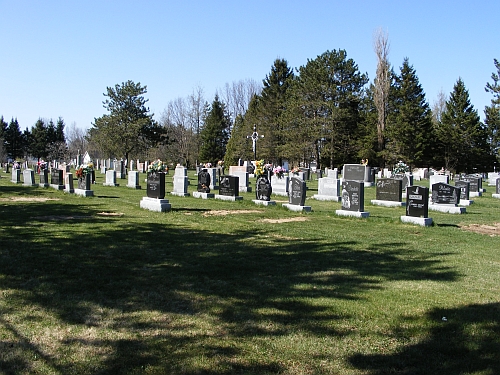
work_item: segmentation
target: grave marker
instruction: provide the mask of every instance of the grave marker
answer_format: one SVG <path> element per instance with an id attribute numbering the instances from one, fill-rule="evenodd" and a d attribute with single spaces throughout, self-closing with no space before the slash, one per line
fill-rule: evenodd
<path id="1" fill-rule="evenodd" d="M 288 192 L 289 200 L 288 204 L 283 204 L 283 207 L 287 208 L 293 211 L 300 211 L 311 212 L 311 206 L 305 206 L 306 192 L 307 188 L 306 183 L 302 178 L 298 177 L 291 177 L 290 179 Z"/>
<path id="2" fill-rule="evenodd" d="M 360 181 L 346 180 L 342 181 L 341 203 L 342 205 L 341 210 L 336 210 L 336 215 L 347 216 L 353 216 L 358 217 L 365 218 L 369 216 L 369 212 L 364 212 L 364 182 Z"/>
<path id="3" fill-rule="evenodd" d="M 417 186 L 410 186 L 407 188 L 406 209 L 406 215 L 401 217 L 401 221 L 405 223 L 409 223 L 416 224 L 423 226 L 430 226 L 432 223 L 432 218 L 428 218 L 429 196 L 429 188 L 425 187 Z"/>

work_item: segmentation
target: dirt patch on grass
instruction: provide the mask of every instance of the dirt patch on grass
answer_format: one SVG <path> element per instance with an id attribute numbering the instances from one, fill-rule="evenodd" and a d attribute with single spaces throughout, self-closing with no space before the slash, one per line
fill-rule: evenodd
<path id="1" fill-rule="evenodd" d="M 52 201 L 56 201 L 60 200 L 59 198 L 55 198 L 37 197 L 11 197 L 7 198 L 0 198 L 0 201 L 5 201 L 24 202 L 39 202 Z"/>
<path id="2" fill-rule="evenodd" d="M 34 219 L 42 221 L 63 221 L 70 220 L 89 219 L 93 217 L 91 216 L 87 216 L 67 215 L 49 215 L 51 216 L 47 216 L 33 217 L 33 219 Z"/>
<path id="3" fill-rule="evenodd" d="M 222 216 L 234 214 L 240 214 L 257 213 L 261 213 L 264 211 L 260 210 L 212 210 L 203 213 L 203 216 Z"/>
<path id="4" fill-rule="evenodd" d="M 109 212 L 100 212 L 95 215 L 102 216 L 107 216 L 120 217 L 124 215 L 123 213 Z"/>
<path id="5" fill-rule="evenodd" d="M 258 221 L 269 223 L 278 223 L 297 222 L 301 222 L 309 220 L 309 219 L 305 217 L 300 216 L 298 217 L 291 218 L 277 219 L 263 219 Z"/>
<path id="6" fill-rule="evenodd" d="M 500 223 L 495 223 L 490 225 L 486 224 L 473 224 L 460 226 L 461 229 L 481 234 L 488 235 L 492 237 L 500 235 Z"/>

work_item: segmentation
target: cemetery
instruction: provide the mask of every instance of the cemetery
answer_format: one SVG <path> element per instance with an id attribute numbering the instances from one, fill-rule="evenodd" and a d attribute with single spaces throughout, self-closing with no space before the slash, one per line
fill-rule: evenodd
<path id="1" fill-rule="evenodd" d="M 147 368 L 159 347 L 172 373 L 197 373 L 181 369 L 189 358 L 195 370 L 204 366 L 195 359 L 207 354 L 211 366 L 224 368 L 223 359 L 245 360 L 232 350 L 256 350 L 256 362 L 246 369 L 248 373 L 280 373 L 278 361 L 270 366 L 266 354 L 270 347 L 285 348 L 292 340 L 301 340 L 303 349 L 292 354 L 313 368 L 322 362 L 308 360 L 321 350 L 329 357 L 345 357 L 344 370 L 362 358 L 347 351 L 354 340 L 356 352 L 367 353 L 385 366 L 395 367 L 405 355 L 415 359 L 413 366 L 432 357 L 436 347 L 449 347 L 473 359 L 477 353 L 468 345 L 479 346 L 482 354 L 500 363 L 496 346 L 483 345 L 483 340 L 494 340 L 490 328 L 498 324 L 500 209 L 500 183 L 481 192 L 460 216 L 432 209 L 435 204 L 458 210 L 472 182 L 421 179 L 408 187 L 403 198 L 402 179 L 376 178 L 359 174 L 359 179 L 346 180 L 341 173 L 324 172 L 323 177 L 301 174 L 281 176 L 277 184 L 287 181 L 288 196 L 275 193 L 275 176 L 260 181 L 254 176 L 224 174 L 213 180 L 213 169 L 189 170 L 179 165 L 166 175 L 156 161 L 156 170 L 127 172 L 128 185 L 115 183 L 113 168 L 95 173 L 55 170 L 32 175 L 29 169 L 0 173 L 1 234 L 0 239 L 1 332 L 0 351 L 15 339 L 9 323 L 15 319 L 22 335 L 46 340 L 53 335 L 58 336 L 51 353 L 62 372 L 89 373 L 84 347 L 105 350 L 121 342 L 114 365 L 93 362 L 95 366 Z M 41 372 L 50 372 L 51 361 L 41 360 Z M 12 344 L 17 353 L 29 349 Z M 174 350 L 182 346 L 182 362 Z M 77 358 L 67 362 L 63 352 Z M 478 332 L 472 335 L 468 331 L 472 324 Z M 389 355 L 378 357 L 381 349 Z"/>

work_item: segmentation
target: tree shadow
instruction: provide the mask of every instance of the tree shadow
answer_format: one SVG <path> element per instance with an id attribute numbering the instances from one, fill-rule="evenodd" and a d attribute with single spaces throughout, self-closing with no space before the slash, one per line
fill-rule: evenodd
<path id="1" fill-rule="evenodd" d="M 3 205 L 0 226 L 11 228 L 0 237 L 0 289 L 16 290 L 14 297 L 54 313 L 65 324 L 87 327 L 100 327 L 104 309 L 121 312 L 123 319 L 115 319 L 110 325 L 111 329 L 135 332 L 170 331 L 155 336 L 133 339 L 84 340 L 77 345 L 109 348 L 112 353 L 102 360 L 100 373 L 123 373 L 152 364 L 177 373 L 229 374 L 236 372 L 277 374 L 284 371 L 282 366 L 273 362 L 242 364 L 232 360 L 241 354 L 237 348 L 229 349 L 221 344 L 200 348 L 199 342 L 203 337 L 188 334 L 186 327 L 153 321 L 139 322 L 129 317 L 141 311 L 156 311 L 162 314 L 188 317 L 203 314 L 211 315 L 227 338 L 284 336 L 296 329 L 314 335 L 344 336 L 350 333 L 334 326 L 333 322 L 350 318 L 333 307 L 307 302 L 322 298 L 353 300 L 362 299 L 365 292 L 382 288 L 382 282 L 393 280 L 427 280 L 454 281 L 460 276 L 452 269 L 444 267 L 434 255 L 425 254 L 409 248 L 405 242 L 377 242 L 363 249 L 357 241 L 282 240 L 262 241 L 274 230 L 242 230 L 228 234 L 151 222 L 133 224 L 121 218 L 95 216 L 98 210 L 91 205 L 83 206 L 46 202 L 26 205 Z M 201 353 L 210 356 L 215 352 L 221 367 L 220 371 L 178 370 L 183 357 L 187 362 Z M 72 232 L 50 231 L 46 219 L 41 219 L 47 212 L 54 216 L 73 216 Z M 84 363 L 64 364 L 46 361 L 60 373 L 83 372 Z M 0 355 L 0 369 L 9 372 L 13 363 L 12 358 L 4 361 Z M 172 349 L 172 354 L 164 354 L 170 348 L 183 348 L 181 352 Z M 20 352 L 40 350 L 24 346 Z M 173 363 L 163 363 L 165 356 Z M 91 235 L 85 226 L 92 226 Z M 70 340 L 62 344 L 75 344 Z"/>
<path id="2" fill-rule="evenodd" d="M 357 368 L 363 370 L 372 375 L 393 373 L 404 374 L 431 374 L 450 375 L 468 373 L 500 374 L 500 303 L 481 304 L 474 304 L 458 308 L 446 309 L 434 309 L 427 313 L 425 318 L 434 322 L 428 333 L 426 338 L 417 344 L 404 347 L 398 352 L 386 355 L 378 354 L 358 354 L 350 357 L 350 363 Z M 392 335 L 396 337 L 411 337 L 411 331 L 398 327 L 394 327 Z M 401 325 L 409 322 L 420 317 L 402 318 Z"/>

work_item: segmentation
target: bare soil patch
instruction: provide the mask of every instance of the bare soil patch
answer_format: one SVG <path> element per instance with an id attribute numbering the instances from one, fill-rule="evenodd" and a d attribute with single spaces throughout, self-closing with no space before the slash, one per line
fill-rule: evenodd
<path id="1" fill-rule="evenodd" d="M 120 217 L 124 215 L 124 213 L 110 212 L 100 212 L 95 215 L 102 216 L 107 216 Z"/>
<path id="2" fill-rule="evenodd" d="M 278 223 L 297 222 L 301 222 L 309 220 L 308 218 L 300 216 L 292 218 L 274 219 L 264 219 L 260 220 L 261 222 L 272 223 Z"/>
<path id="3" fill-rule="evenodd" d="M 59 198 L 55 198 L 37 197 L 11 197 L 7 198 L 0 198 L 0 201 L 5 201 L 24 202 L 39 202 L 52 201 L 56 201 L 60 200 Z"/>
<path id="4" fill-rule="evenodd" d="M 461 229 L 481 234 L 488 235 L 492 237 L 500 235 L 500 223 L 496 223 L 492 224 L 472 224 L 465 226 L 460 226 Z"/>
<path id="5" fill-rule="evenodd" d="M 201 215 L 206 216 L 222 216 L 234 214 L 240 214 L 257 213 L 261 213 L 264 211 L 260 210 L 212 210 L 210 211 L 205 212 Z"/>

